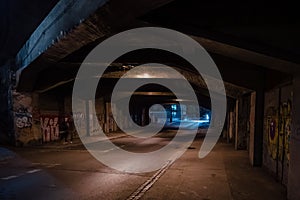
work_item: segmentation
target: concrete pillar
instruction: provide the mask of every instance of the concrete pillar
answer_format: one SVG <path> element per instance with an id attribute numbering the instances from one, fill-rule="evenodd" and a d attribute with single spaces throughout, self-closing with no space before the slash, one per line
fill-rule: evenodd
<path id="1" fill-rule="evenodd" d="M 110 122 L 111 108 L 111 104 L 107 102 L 105 104 L 105 133 L 109 133 L 110 131 Z"/>
<path id="2" fill-rule="evenodd" d="M 145 124 L 145 108 L 142 108 L 141 115 L 141 126 L 144 126 Z"/>
<path id="3" fill-rule="evenodd" d="M 149 124 L 149 119 L 150 121 L 149 116 L 149 107 L 146 107 L 142 109 L 142 126 L 147 126 L 145 125 Z"/>
<path id="4" fill-rule="evenodd" d="M 234 118 L 235 120 L 234 114 L 235 114 L 234 112 L 230 112 L 229 115 L 229 129 L 228 142 L 231 142 L 235 131 L 235 124 L 234 120 L 235 122 Z"/>
<path id="5" fill-rule="evenodd" d="M 250 107 L 250 123 L 249 121 L 250 125 L 250 130 L 249 147 L 249 158 L 251 165 L 254 165 L 254 145 L 255 127 L 255 117 L 256 99 L 256 92 L 252 92 L 251 94 Z"/>
<path id="6" fill-rule="evenodd" d="M 118 129 L 117 123 L 115 121 L 113 117 L 113 115 L 111 115 L 113 126 L 113 132 L 117 131 Z M 116 105 L 115 104 L 111 104 L 112 107 L 113 105 L 114 110 L 118 110 L 116 108 Z"/>
<path id="7" fill-rule="evenodd" d="M 256 90 L 255 99 L 255 120 L 254 129 L 253 148 L 253 166 L 260 166 L 262 165 L 263 151 L 263 142 L 264 114 L 264 90 L 262 85 L 261 87 Z"/>
<path id="8" fill-rule="evenodd" d="M 250 108 L 250 104 L 251 98 L 250 94 L 245 94 L 238 99 L 237 112 L 237 117 L 238 115 L 237 122 L 237 131 L 238 129 L 236 140 L 236 149 L 241 150 L 247 150 L 249 147 L 248 143 L 249 137 L 249 126 Z"/>
<path id="9" fill-rule="evenodd" d="M 85 112 L 86 120 L 86 136 L 90 136 L 90 111 L 89 100 L 85 100 L 85 106 L 86 114 Z"/>
<path id="10" fill-rule="evenodd" d="M 289 169 L 288 184 L 287 188 L 288 192 L 288 199 L 291 200 L 298 200 L 300 196 L 300 189 L 299 191 L 300 185 L 300 155 L 300 102 L 300 73 L 294 76 L 293 84 L 293 88 L 292 121 L 292 130 L 290 140 L 290 162 Z"/>
<path id="11" fill-rule="evenodd" d="M 15 140 L 14 120 L 13 111 L 12 91 L 13 79 L 13 74 L 11 73 L 11 69 L 14 64 L 12 63 L 14 62 L 8 62 L 4 65 L 0 67 L 0 85 L 1 83 L 0 92 L 0 140 L 0 144 L 14 144 Z"/>
<path id="12" fill-rule="evenodd" d="M 235 150 L 238 150 L 238 127 L 239 115 L 238 117 L 239 109 L 239 100 L 236 100 L 235 111 Z"/>

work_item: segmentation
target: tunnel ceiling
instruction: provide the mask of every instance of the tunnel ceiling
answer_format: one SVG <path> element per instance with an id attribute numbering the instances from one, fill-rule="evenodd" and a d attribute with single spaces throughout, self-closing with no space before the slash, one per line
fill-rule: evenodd
<path id="1" fill-rule="evenodd" d="M 235 46 L 247 49 L 293 61 L 299 63 L 300 59 L 300 38 L 298 37 L 300 33 L 300 14 L 298 11 L 298 6 L 291 1 L 280 2 L 272 1 L 237 1 L 233 0 L 225 1 L 206 0 L 200 2 L 196 0 L 185 1 L 181 0 L 176 0 L 149 13 L 140 18 L 141 20 L 158 25 L 171 28 L 177 30 L 193 35 L 197 35 L 217 41 L 226 43 Z"/>
<path id="2" fill-rule="evenodd" d="M 141 1 L 136 5 L 134 0 L 130 1 L 124 10 L 125 3 L 120 3 L 112 0 L 55 43 L 30 64 L 22 73 L 20 77 L 19 90 L 35 90 L 46 91 L 64 83 L 71 82 L 82 60 L 93 47 L 107 37 L 122 30 L 143 26 L 160 26 L 178 30 L 191 36 L 202 44 L 209 52 L 218 66 L 225 81 L 229 96 L 237 96 L 256 89 L 255 77 L 270 77 L 269 85 L 277 84 L 290 78 L 288 74 L 299 67 L 300 41 L 298 36 L 300 32 L 299 23 L 299 12 L 296 12 L 295 7 L 287 2 L 279 4 L 272 2 L 251 1 L 247 2 L 233 1 L 220 2 L 216 1 L 201 1 L 192 0 L 187 2 L 182 0 L 166 1 L 161 0 L 156 3 L 149 3 L 157 1 Z M 144 62 L 129 59 L 124 63 L 131 64 L 140 64 Z M 118 72 L 110 72 L 110 76 L 119 76 L 122 72 L 122 68 Z M 182 69 L 189 72 L 189 68 L 179 64 Z M 52 81 L 45 83 L 41 80 L 48 80 L 52 76 Z M 55 76 L 56 72 L 63 72 L 60 76 Z M 87 41 L 87 36 L 93 39 Z M 166 60 L 166 64 L 173 63 Z"/>

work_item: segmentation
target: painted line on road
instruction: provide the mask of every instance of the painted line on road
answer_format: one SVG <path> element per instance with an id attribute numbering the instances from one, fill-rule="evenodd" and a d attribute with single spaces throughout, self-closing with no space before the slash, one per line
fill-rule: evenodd
<path id="1" fill-rule="evenodd" d="M 114 148 L 116 147 L 109 149 L 101 151 L 98 151 L 102 153 L 107 153 L 111 151 L 113 151 L 119 148 Z M 120 148 L 122 148 L 126 146 L 127 145 L 121 145 Z"/>
<path id="2" fill-rule="evenodd" d="M 111 149 L 100 151 L 104 153 L 105 153 L 115 150 L 117 148 L 111 148 Z"/>
<path id="3" fill-rule="evenodd" d="M 16 178 L 20 176 L 19 174 L 19 176 L 14 175 L 10 176 L 1 178 L 1 180 L 8 180 Z"/>
<path id="4" fill-rule="evenodd" d="M 33 169 L 35 170 L 31 170 L 27 171 L 24 173 L 17 175 L 13 175 L 5 177 L 0 178 L 2 180 L 9 180 L 13 179 L 18 178 L 27 174 L 31 174 L 41 171 L 41 169 Z"/>
<path id="5" fill-rule="evenodd" d="M 35 169 L 33 170 L 28 171 L 25 173 L 30 174 L 35 173 L 41 171 L 41 169 Z"/>
<path id="6" fill-rule="evenodd" d="M 53 168 L 57 166 L 58 166 L 62 165 L 58 163 L 32 163 L 33 165 L 37 165 L 48 168 Z"/>

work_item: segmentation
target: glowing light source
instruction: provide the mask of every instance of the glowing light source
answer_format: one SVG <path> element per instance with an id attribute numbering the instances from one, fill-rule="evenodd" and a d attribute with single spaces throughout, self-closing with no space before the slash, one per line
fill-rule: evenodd
<path id="1" fill-rule="evenodd" d="M 152 76 L 147 73 L 144 73 L 140 75 L 136 75 L 136 78 L 152 78 Z"/>

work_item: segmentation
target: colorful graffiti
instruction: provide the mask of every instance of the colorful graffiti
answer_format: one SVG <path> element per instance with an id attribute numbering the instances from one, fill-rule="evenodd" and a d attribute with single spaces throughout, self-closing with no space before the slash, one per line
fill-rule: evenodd
<path id="1" fill-rule="evenodd" d="M 40 119 L 42 135 L 43 142 L 47 142 L 57 140 L 60 138 L 59 133 L 59 125 L 58 120 L 59 120 L 58 116 L 42 116 Z"/>
<path id="2" fill-rule="evenodd" d="M 278 160 L 283 161 L 281 160 L 287 159 L 288 162 L 289 160 L 289 149 L 291 130 L 291 101 L 288 101 L 281 104 L 278 110 L 274 110 L 275 115 L 269 116 L 268 117 L 267 122 L 267 126 L 268 130 L 267 131 L 268 135 L 267 139 L 268 143 L 268 150 L 270 155 L 274 160 Z"/>
<path id="3" fill-rule="evenodd" d="M 268 148 L 270 156 L 274 159 L 276 159 L 277 155 L 277 150 L 278 132 L 278 120 L 277 116 L 269 116 L 268 119 Z"/>
<path id="4" fill-rule="evenodd" d="M 16 127 L 21 129 L 31 127 L 32 125 L 32 114 L 28 112 L 28 110 L 24 108 L 20 109 L 19 108 L 18 112 L 15 113 L 15 119 Z"/>
<path id="5" fill-rule="evenodd" d="M 279 160 L 283 160 L 286 158 L 289 162 L 289 146 L 290 142 L 291 126 L 291 103 L 292 102 L 288 101 L 281 104 L 280 107 L 279 119 L 281 123 L 280 122 L 279 131 Z"/>

